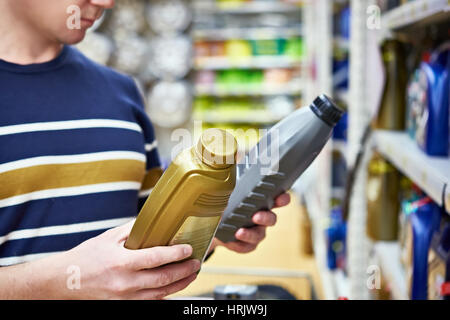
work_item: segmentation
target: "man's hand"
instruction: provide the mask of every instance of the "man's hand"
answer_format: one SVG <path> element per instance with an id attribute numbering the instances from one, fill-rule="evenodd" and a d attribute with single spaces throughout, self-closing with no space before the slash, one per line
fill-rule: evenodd
<path id="1" fill-rule="evenodd" d="M 241 228 L 236 232 L 235 236 L 238 241 L 236 241 L 225 243 L 216 238 L 214 239 L 210 249 L 210 251 L 219 245 L 223 246 L 233 251 L 240 253 L 247 253 L 255 250 L 259 243 L 265 238 L 266 232 L 266 228 L 275 225 L 277 220 L 276 214 L 269 210 L 270 211 L 261 211 L 257 212 L 253 215 L 252 220 L 256 226 L 249 228 Z M 278 196 L 275 200 L 275 204 L 274 208 L 284 207 L 290 203 L 290 196 L 287 192 Z"/>
<path id="2" fill-rule="evenodd" d="M 186 288 L 196 277 L 196 273 L 200 267 L 200 262 L 192 259 L 186 260 L 192 253 L 192 248 L 188 245 L 181 245 L 135 250 L 126 249 L 123 244 L 128 237 L 134 221 L 125 225 L 109 230 L 98 236 L 87 240 L 71 250 L 32 262 L 10 267 L 0 268 L 0 298 L 5 299 L 159 299 Z M 79 269 L 79 288 L 72 288 L 68 285 L 71 275 L 67 270 Z"/>

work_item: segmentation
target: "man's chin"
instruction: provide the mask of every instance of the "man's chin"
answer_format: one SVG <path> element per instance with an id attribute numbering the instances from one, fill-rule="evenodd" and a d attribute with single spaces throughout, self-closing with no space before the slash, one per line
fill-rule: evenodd
<path id="1" fill-rule="evenodd" d="M 76 30 L 72 30 L 67 34 L 65 35 L 61 42 L 69 45 L 73 45 L 78 43 L 82 41 L 85 37 L 86 33 L 86 29 L 82 29 L 84 28 Z"/>

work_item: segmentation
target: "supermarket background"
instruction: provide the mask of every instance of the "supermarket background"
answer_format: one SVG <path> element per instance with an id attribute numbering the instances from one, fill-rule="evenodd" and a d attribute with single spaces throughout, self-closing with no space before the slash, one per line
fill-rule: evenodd
<path id="1" fill-rule="evenodd" d="M 199 122 L 203 128 L 254 129 L 268 128 L 294 110 L 310 103 L 318 94 L 326 93 L 348 112 L 335 129 L 332 139 L 309 170 L 301 177 L 292 190 L 292 203 L 286 208 L 278 209 L 278 225 L 269 230 L 266 239 L 254 253 L 242 255 L 219 249 L 204 266 L 197 280 L 188 288 L 174 297 L 211 297 L 215 286 L 227 284 L 258 284 L 262 297 L 292 299 L 441 299 L 450 296 L 450 187 L 449 128 L 450 5 L 447 0 L 379 1 L 367 0 L 318 0 L 312 1 L 284 0 L 119 0 L 78 46 L 89 58 L 133 76 L 136 80 L 146 101 L 147 111 L 155 127 L 161 157 L 165 165 L 169 165 L 174 144 L 171 134 L 177 128 L 193 129 Z M 249 148 L 258 141 L 258 135 L 237 137 L 240 145 Z"/>

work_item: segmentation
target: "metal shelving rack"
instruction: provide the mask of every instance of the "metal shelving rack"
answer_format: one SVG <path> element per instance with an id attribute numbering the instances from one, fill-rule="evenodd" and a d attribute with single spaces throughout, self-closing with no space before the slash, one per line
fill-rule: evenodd
<path id="1" fill-rule="evenodd" d="M 294 11 L 298 11 L 300 14 L 301 6 L 296 4 L 271 1 L 262 1 L 244 2 L 246 3 L 232 1 L 217 3 L 213 1 L 200 0 L 193 3 L 193 9 L 202 14 L 220 13 L 239 14 L 248 14 L 271 13 L 288 13 Z"/>
<path id="2" fill-rule="evenodd" d="M 447 194 L 445 198 L 445 191 L 450 184 L 450 160 L 447 158 L 427 156 L 407 135 L 407 133 L 400 132 L 378 131 L 375 135 L 375 141 L 374 146 L 379 151 L 404 174 L 417 184 L 420 188 L 440 206 L 446 205 L 447 213 L 450 213 L 450 206 L 449 208 L 450 199 Z"/>
<path id="3" fill-rule="evenodd" d="M 298 192 L 302 194 L 312 222 L 315 255 L 322 281 L 325 299 L 332 300 L 349 296 L 349 288 L 347 279 L 342 270 L 330 270 L 327 265 L 325 231 L 329 224 L 330 200 L 332 194 L 331 185 L 331 157 L 334 142 L 329 141 L 313 164 L 302 176 L 296 185 Z M 306 82 L 305 101 L 312 101 L 318 95 L 324 93 L 332 97 L 333 86 L 332 81 L 332 68 L 331 61 L 333 40 L 332 35 L 332 1 L 324 0 L 310 0 L 305 2 L 304 19 L 305 40 L 307 49 L 306 64 L 310 67 L 305 80 Z"/>
<path id="4" fill-rule="evenodd" d="M 302 7 L 300 2 L 264 1 L 237 2 L 229 1 L 218 2 L 214 0 L 191 0 L 194 16 L 217 15 L 232 15 L 245 19 L 248 15 L 269 14 L 298 14 L 298 25 L 286 27 L 238 27 L 231 25 L 221 28 L 216 27 L 206 28 L 196 28 L 195 21 L 191 30 L 191 37 L 194 42 L 237 40 L 271 40 L 281 38 L 288 39 L 292 37 L 303 37 L 303 32 L 301 24 Z M 236 59 L 231 59 L 225 56 L 195 57 L 193 68 L 195 72 L 203 71 L 244 70 L 287 69 L 298 68 L 302 70 L 306 67 L 303 61 L 289 56 L 254 56 Z M 256 88 L 248 88 L 240 86 L 233 89 L 225 88 L 215 85 L 202 85 L 194 84 L 193 88 L 194 96 L 203 97 L 212 97 L 216 99 L 235 97 L 246 97 L 255 99 L 268 97 L 285 96 L 296 98 L 302 97 L 304 90 L 304 80 L 295 78 L 288 83 L 277 86 L 272 85 L 268 86 L 262 85 Z M 263 126 L 271 125 L 282 119 L 285 115 L 267 111 L 256 110 L 247 116 L 227 117 L 212 110 L 195 119 L 210 123 L 223 123 L 236 124 L 251 123 Z"/>
<path id="5" fill-rule="evenodd" d="M 396 30 L 408 27 L 425 25 L 434 22 L 438 22 L 450 19 L 450 5 L 448 0 L 415 0 L 398 7 L 383 15 L 381 23 L 389 30 Z"/>
<path id="6" fill-rule="evenodd" d="M 293 59 L 288 57 L 268 56 L 260 56 L 256 57 L 251 57 L 251 58 L 233 61 L 226 57 L 212 57 L 197 59 L 194 68 L 197 70 L 215 70 L 238 69 L 256 69 L 279 68 L 290 68 L 298 66 L 302 64 L 301 60 Z"/>
<path id="7" fill-rule="evenodd" d="M 230 27 L 225 29 L 219 29 L 195 30 L 191 33 L 194 40 L 224 40 L 235 39 L 254 40 L 258 40 L 275 39 L 281 37 L 299 37 L 303 35 L 301 28 L 286 27 L 276 28 L 276 29 L 269 27 L 260 27 L 250 28 L 243 30 L 240 28 L 234 28 Z"/>
<path id="8" fill-rule="evenodd" d="M 428 156 L 424 153 L 408 138 L 406 133 L 379 131 L 374 134 L 369 146 L 355 185 L 350 208 L 349 231 L 348 235 L 349 243 L 348 259 L 349 263 L 349 273 L 350 299 L 369 299 L 369 292 L 366 286 L 369 257 L 369 251 L 374 253 L 391 288 L 391 292 L 394 299 L 408 299 L 408 295 L 405 275 L 400 262 L 400 250 L 398 242 L 381 242 L 371 243 L 365 234 L 365 222 L 367 214 L 365 199 L 366 173 L 366 165 L 372 149 L 376 148 L 401 171 L 420 187 L 437 203 L 444 206 L 449 214 L 450 210 L 450 159 L 437 158 Z M 352 0 L 352 21 L 350 50 L 351 54 L 350 67 L 349 124 L 349 160 L 353 159 L 357 149 L 364 125 L 369 122 L 377 101 L 370 93 L 373 89 L 366 69 L 372 62 L 373 56 L 369 55 L 369 50 L 373 50 L 374 43 L 378 43 L 387 36 L 395 36 L 396 33 L 442 21 L 450 18 L 450 6 L 447 0 L 414 0 L 381 15 L 381 29 L 368 29 L 367 24 L 367 8 L 375 3 L 371 0 Z"/>
<path id="9" fill-rule="evenodd" d="M 450 213 L 450 160 L 426 156 L 404 133 L 386 132 L 376 132 L 365 153 L 360 170 L 357 174 L 354 190 L 350 204 L 350 214 L 348 224 L 348 277 L 329 271 L 325 265 L 325 238 L 323 233 L 326 226 L 330 191 L 329 183 L 330 179 L 329 168 L 325 163 L 329 160 L 330 149 L 325 149 L 311 171 L 307 191 L 304 196 L 314 224 L 316 254 L 325 287 L 326 299 L 335 299 L 340 296 L 347 296 L 351 299 L 370 299 L 370 294 L 367 284 L 370 253 L 374 253 L 386 279 L 389 281 L 394 299 L 408 299 L 405 276 L 399 260 L 400 250 L 398 242 L 373 243 L 366 237 L 366 166 L 374 148 L 378 149 L 382 154 L 424 190 L 437 203 L 444 206 Z M 450 7 L 447 0 L 415 0 L 383 14 L 381 18 L 381 29 L 369 28 L 367 8 L 376 4 L 374 0 L 351 0 L 351 40 L 348 44 L 340 39 L 334 39 L 334 44 L 350 50 L 350 87 L 348 93 L 342 92 L 336 93 L 348 104 L 349 122 L 347 143 L 334 142 L 331 147 L 346 153 L 347 164 L 351 166 L 355 160 L 365 125 L 370 122 L 373 112 L 377 107 L 379 98 L 374 89 L 380 80 L 372 74 L 374 54 L 381 39 L 412 27 L 419 27 L 450 18 Z M 323 17 L 331 21 L 330 8 L 323 10 L 325 4 L 318 1 L 309 5 L 305 13 L 305 34 L 308 51 L 320 45 L 333 43 L 329 32 L 317 26 L 320 6 Z M 330 67 L 326 65 L 332 55 L 325 45 L 322 58 L 318 55 L 308 58 L 317 61 L 318 79 L 308 79 L 306 99 L 310 101 L 319 91 L 331 91 L 329 82 L 319 80 L 331 75 Z"/>
<path id="10" fill-rule="evenodd" d="M 301 89 L 304 85 L 302 81 L 291 81 L 291 83 L 281 85 L 277 86 L 270 85 L 266 85 L 256 89 L 248 88 L 238 88 L 231 90 L 224 90 L 217 87 L 210 88 L 209 86 L 195 85 L 195 91 L 200 95 L 204 95 L 221 97 L 232 96 L 240 96 L 244 95 L 251 96 L 265 96 L 288 95 L 300 95 L 302 91 Z"/>

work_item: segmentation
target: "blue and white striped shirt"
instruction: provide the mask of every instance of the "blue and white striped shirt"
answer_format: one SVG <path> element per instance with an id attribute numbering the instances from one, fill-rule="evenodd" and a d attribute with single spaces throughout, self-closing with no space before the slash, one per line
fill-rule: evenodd
<path id="1" fill-rule="evenodd" d="M 0 60 L 0 267 L 30 261 L 53 253 L 67 250 L 108 229 L 125 223 L 136 216 L 140 207 L 161 174 L 160 164 L 153 127 L 144 110 L 142 99 L 133 80 L 110 69 L 90 61 L 74 48 L 65 46 L 59 56 L 50 62 L 28 65 L 19 65 Z"/>

